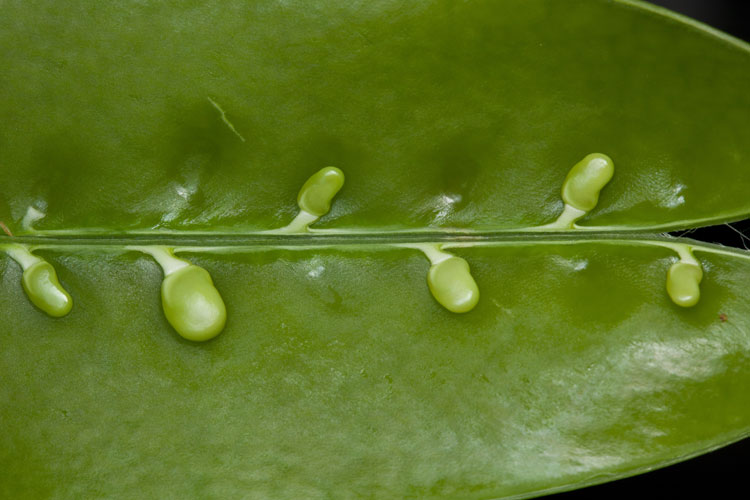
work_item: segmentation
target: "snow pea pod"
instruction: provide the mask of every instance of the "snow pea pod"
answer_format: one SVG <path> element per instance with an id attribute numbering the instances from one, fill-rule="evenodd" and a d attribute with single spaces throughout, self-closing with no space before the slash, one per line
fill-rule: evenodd
<path id="1" fill-rule="evenodd" d="M 222 334 L 208 343 L 175 342 L 158 302 L 161 273 L 146 255 L 99 248 L 46 250 L 49 260 L 68 271 L 67 286 L 78 294 L 74 320 L 63 324 L 30 312 L 20 287 L 5 287 L 1 325 L 6 337 L 3 366 L 28 366 L 7 379 L 3 386 L 15 403 L 0 408 L 6 431 L 3 463 L 9 468 L 4 490 L 63 496 L 100 487 L 114 493 L 130 491 L 135 480 L 146 497 L 166 491 L 189 498 L 207 490 L 224 497 L 249 488 L 266 497 L 323 497 L 363 491 L 374 497 L 454 497 L 470 488 L 481 499 L 581 486 L 606 477 L 625 476 L 704 451 L 746 436 L 750 368 L 745 354 L 750 345 L 744 322 L 750 312 L 744 289 L 750 276 L 750 261 L 745 254 L 711 246 L 694 252 L 707 268 L 700 302 L 689 310 L 675 306 L 664 291 L 664 278 L 673 261 L 673 250 L 646 242 L 558 240 L 542 244 L 532 239 L 522 242 L 454 247 L 450 251 L 467 260 L 483 296 L 472 312 L 451 313 L 429 296 L 423 279 L 430 265 L 419 252 L 405 248 L 349 246 L 310 250 L 244 246 L 177 253 L 208 270 L 223 293 L 231 319 Z M 225 470 L 265 472 L 251 483 L 225 479 L 208 485 L 194 471 L 220 478 Z M 80 462 L 81 446 L 71 438 L 82 434 L 97 460 Z M 98 273 L 91 273 L 91 255 L 96 255 Z M 15 280 L 16 266 L 3 269 Z"/>
<path id="2" fill-rule="evenodd" d="M 5 1 L 0 24 L 3 70 L 0 86 L 0 248 L 0 292 L 1 374 L 0 497 L 67 498 L 101 496 L 298 498 L 519 498 L 615 479 L 694 456 L 750 435 L 748 253 L 659 234 L 749 217 L 750 52 L 747 45 L 661 10 L 630 0 L 323 1 L 226 0 L 177 3 Z M 19 246 L 44 263 L 45 287 L 68 301 L 54 306 L 24 281 L 24 258 L 5 250 Z M 154 251 L 184 263 L 159 269 Z"/>

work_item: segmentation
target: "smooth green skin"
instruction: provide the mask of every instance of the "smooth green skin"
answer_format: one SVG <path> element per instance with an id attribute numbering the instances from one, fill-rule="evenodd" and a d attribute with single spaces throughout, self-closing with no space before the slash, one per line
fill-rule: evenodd
<path id="1" fill-rule="evenodd" d="M 598 202 L 600 191 L 612 178 L 614 174 L 614 165 L 611 159 L 604 154 L 594 153 L 588 155 L 575 165 L 572 168 L 566 177 L 561 191 L 563 201 L 577 209 L 587 212 L 595 208 Z"/>
<path id="2" fill-rule="evenodd" d="M 750 435 L 750 306 L 747 299 L 748 258 L 696 253 L 706 270 L 700 303 L 686 310 L 673 304 L 663 286 L 674 252 L 621 240 L 623 231 L 690 227 L 749 215 L 750 56 L 746 45 L 622 1 L 578 0 L 256 1 L 119 2 L 4 1 L 0 24 L 3 70 L 0 74 L 0 217 L 15 233 L 30 204 L 48 212 L 38 229 L 71 231 L 68 240 L 34 250 L 49 259 L 77 300 L 69 316 L 55 321 L 35 309 L 23 294 L 19 265 L 0 255 L 0 375 L 0 497 L 19 498 L 357 498 L 485 498 L 535 494 L 613 479 L 683 459 Z M 617 164 L 617 176 L 581 225 L 612 225 L 612 234 L 580 235 L 577 245 L 536 234 L 530 245 L 450 250 L 468 261 L 483 298 L 469 314 L 452 314 L 434 300 L 424 282 L 430 264 L 418 251 L 362 246 L 362 236 L 342 235 L 333 249 L 237 248 L 238 254 L 190 254 L 192 261 L 210 271 L 231 312 L 223 335 L 201 345 L 181 339 L 170 327 L 158 304 L 161 275 L 149 257 L 122 253 L 123 248 L 75 247 L 85 229 L 116 236 L 125 231 L 206 231 L 175 236 L 175 244 L 199 245 L 214 235 L 284 227 L 296 214 L 295 194 L 310 172 L 333 163 L 346 171 L 348 185 L 316 227 L 376 231 L 380 242 L 399 241 L 391 231 L 456 228 L 479 231 L 512 230 L 555 221 L 561 210 L 560 189 L 571 165 L 593 150 L 607 153 Z M 228 127 L 208 98 L 219 104 L 245 143 Z"/>
<path id="3" fill-rule="evenodd" d="M 316 227 L 393 230 L 453 227 L 476 230 L 513 229 L 553 222 L 561 211 L 560 188 L 571 166 L 591 152 L 608 154 L 617 165 L 617 181 L 605 189 L 596 210 L 579 224 L 620 226 L 621 230 L 688 227 L 687 221 L 739 219 L 750 211 L 749 163 L 750 54 L 745 43 L 719 39 L 699 28 L 620 1 L 598 0 L 375 0 L 288 0 L 160 1 L 6 0 L 0 18 L 0 44 L 2 51 L 0 125 L 1 196 L 9 205 L 0 218 L 15 231 L 29 204 L 46 204 L 47 217 L 37 224 L 38 229 L 161 230 L 248 231 L 285 227 L 298 212 L 294 196 L 310 173 L 330 164 L 345 170 L 348 186 Z M 224 123 L 208 97 L 219 103 L 245 143 Z"/>
<path id="4" fill-rule="evenodd" d="M 30 301 L 41 310 L 53 317 L 63 317 L 69 313 L 73 304 L 72 298 L 59 282 L 57 275 L 53 266 L 45 261 L 40 261 L 33 264 L 24 271 L 22 277 L 22 285 Z"/>
<path id="5" fill-rule="evenodd" d="M 700 286 L 703 276 L 703 271 L 700 266 L 690 263 L 677 262 L 670 267 L 667 275 L 666 288 L 669 295 L 674 303 L 682 307 L 693 307 L 700 301 Z"/>
<path id="6" fill-rule="evenodd" d="M 334 197 L 343 186 L 344 182 L 344 175 L 342 171 L 335 167 L 325 167 L 317 172 L 306 181 L 298 193 L 297 202 L 300 209 L 317 216 L 320 217 L 328 213 L 331 208 L 331 202 Z"/>
<path id="7" fill-rule="evenodd" d="M 463 259 L 459 257 L 452 257 L 437 264 L 431 266 L 427 278 L 429 288 L 434 298 L 449 311 L 456 313 L 465 313 L 473 309 L 479 300 L 479 290 L 470 272 L 469 264 Z"/>
<path id="8" fill-rule="evenodd" d="M 78 301 L 68 318 L 54 321 L 32 308 L 17 282 L 21 271 L 10 259 L 0 259 L 0 329 L 3 333 L 0 373 L 8 374 L 0 385 L 0 462 L 3 467 L 1 498 L 356 498 L 494 498 L 609 480 L 674 461 L 746 436 L 750 431 L 750 339 L 748 335 L 750 259 L 695 252 L 707 268 L 699 304 L 687 310 L 674 305 L 664 290 L 664 278 L 675 253 L 667 249 L 617 243 L 532 244 L 451 250 L 468 261 L 483 297 L 470 314 L 449 313 L 431 297 L 424 280 L 430 264 L 415 250 L 365 247 L 300 250 L 238 249 L 238 253 L 182 254 L 211 273 L 232 314 L 223 333 L 205 345 L 184 341 L 166 324 L 159 301 L 161 273 L 148 256 L 66 248 L 37 252 L 54 263 Z"/>
<path id="9" fill-rule="evenodd" d="M 180 269 L 166 276 L 161 284 L 161 295 L 164 314 L 170 324 L 183 338 L 193 341 L 204 341 L 212 339 L 222 331 L 226 322 L 226 307 L 208 272 L 204 269 L 195 265 L 191 265 Z"/>

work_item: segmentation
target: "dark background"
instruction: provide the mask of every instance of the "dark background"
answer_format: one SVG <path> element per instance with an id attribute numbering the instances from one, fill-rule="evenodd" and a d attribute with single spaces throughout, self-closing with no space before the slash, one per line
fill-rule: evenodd
<path id="1" fill-rule="evenodd" d="M 648 0 L 653 4 L 659 5 L 702 22 L 720 30 L 733 35 L 738 38 L 748 41 L 750 37 L 750 3 L 746 0 Z"/>
<path id="2" fill-rule="evenodd" d="M 750 498 L 747 485 L 750 472 L 750 438 L 738 443 L 676 465 L 630 478 L 548 497 L 555 500 L 606 499 L 624 497 L 659 498 L 667 499 L 678 498 L 714 498 L 719 499 Z M 746 41 L 750 41 L 750 0 L 651 0 L 651 2 L 693 18 Z M 750 219 L 728 225 L 717 226 L 690 231 L 681 231 L 672 234 L 735 247 L 750 247 L 750 239 L 739 234 L 750 235 Z"/>

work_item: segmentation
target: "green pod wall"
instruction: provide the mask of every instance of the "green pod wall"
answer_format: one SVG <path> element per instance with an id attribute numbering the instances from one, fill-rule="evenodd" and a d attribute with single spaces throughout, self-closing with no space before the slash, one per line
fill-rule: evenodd
<path id="1" fill-rule="evenodd" d="M 659 234 L 749 217 L 750 53 L 746 44 L 641 2 L 592 0 L 357 1 L 78 2 L 4 2 L 0 26 L 0 94 L 0 380 L 0 498 L 189 498 L 521 498 L 616 479 L 682 460 L 750 436 L 750 258 L 749 253 Z M 161 282 L 188 262 L 197 266 L 223 326 L 221 334 L 200 344 L 182 338 L 162 309 Z M 572 166 L 594 152 L 612 159 L 615 174 L 575 225 L 553 225 L 565 208 L 560 191 Z M 446 255 L 466 260 L 463 282 L 477 287 L 480 299 L 460 315 L 447 310 L 430 294 L 429 268 Z M 74 306 L 53 319 L 24 294 L 22 265 L 47 261 Z M 326 203 L 300 219 L 297 195 L 306 179 L 330 165 L 347 175 L 322 189 Z M 669 271 L 697 264 L 689 289 Z M 682 308 L 672 299 L 690 294 Z"/>

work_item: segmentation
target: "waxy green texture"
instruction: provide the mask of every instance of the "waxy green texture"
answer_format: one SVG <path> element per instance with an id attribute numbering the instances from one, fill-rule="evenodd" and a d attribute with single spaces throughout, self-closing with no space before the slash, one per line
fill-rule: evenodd
<path id="1" fill-rule="evenodd" d="M 667 465 L 750 435 L 750 256 L 745 252 L 657 234 L 749 217 L 750 55 L 747 45 L 640 3 L 617 0 L 274 1 L 5 1 L 0 22 L 3 70 L 0 76 L 0 219 L 15 236 L 0 235 L 0 245 L 23 245 L 51 265 L 76 304 L 64 318 L 52 318 L 32 305 L 21 286 L 23 267 L 0 253 L 0 466 L 2 498 L 237 498 L 523 498 L 610 480 Z M 173 270 L 219 292 L 226 309 L 225 329 L 211 341 L 196 343 L 177 334 L 190 309 L 162 307 L 160 289 L 167 273 L 143 248 L 165 248 L 191 264 Z M 617 168 L 593 209 L 566 230 L 538 230 L 563 212 L 561 188 L 572 166 L 590 153 L 607 154 Z M 455 315 L 433 298 L 427 278 L 433 265 L 417 245 L 429 245 L 466 262 L 481 297 L 471 311 Z M 347 176 L 328 213 L 296 234 L 279 232 L 297 217 L 299 185 L 326 165 L 337 165 Z M 690 252 L 701 266 L 700 299 L 691 308 L 675 305 L 664 285 L 675 284 L 679 296 L 696 296 L 678 259 Z"/>

